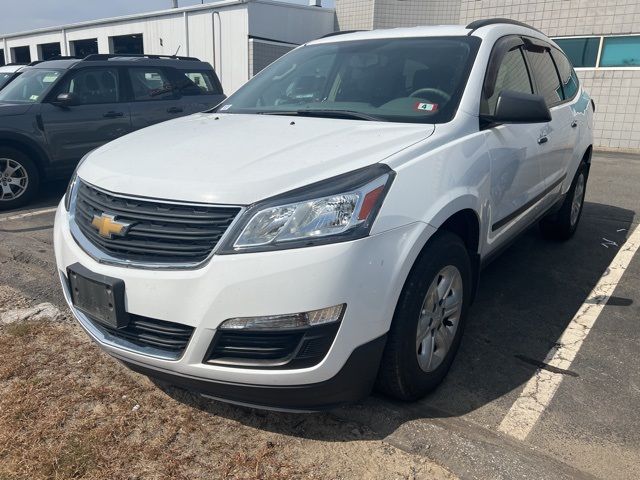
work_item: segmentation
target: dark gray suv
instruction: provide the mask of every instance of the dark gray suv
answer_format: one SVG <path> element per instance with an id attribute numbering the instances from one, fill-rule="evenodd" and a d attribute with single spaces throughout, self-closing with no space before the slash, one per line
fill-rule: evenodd
<path id="1" fill-rule="evenodd" d="M 28 202 L 36 192 L 41 182 L 69 177 L 79 160 L 91 150 L 128 133 L 162 121 L 206 110 L 219 104 L 225 97 L 219 80 L 209 64 L 190 57 L 126 56 L 96 54 L 84 58 L 47 61 L 23 69 L 20 76 L 0 91 L 0 210 L 18 207 Z"/>

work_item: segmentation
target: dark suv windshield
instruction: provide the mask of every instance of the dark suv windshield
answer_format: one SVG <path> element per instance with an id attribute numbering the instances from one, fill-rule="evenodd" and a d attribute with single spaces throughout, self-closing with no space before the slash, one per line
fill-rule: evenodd
<path id="1" fill-rule="evenodd" d="M 0 102 L 17 103 L 35 103 L 41 100 L 55 83 L 62 74 L 60 70 L 36 69 L 25 70 L 18 78 L 17 78 L 0 91 Z"/>
<path id="2" fill-rule="evenodd" d="M 451 120 L 456 110 L 480 42 L 477 37 L 433 37 L 346 41 L 301 47 L 286 55 L 268 67 L 224 102 L 216 111 L 227 113 L 278 114 L 335 116 L 342 118 L 357 118 L 401 122 L 441 123 Z"/>

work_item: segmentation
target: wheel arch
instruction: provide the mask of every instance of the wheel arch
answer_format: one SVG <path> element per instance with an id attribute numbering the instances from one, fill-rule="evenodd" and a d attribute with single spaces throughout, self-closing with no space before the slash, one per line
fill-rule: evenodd
<path id="1" fill-rule="evenodd" d="M 27 155 L 36 165 L 41 178 L 44 178 L 49 164 L 49 158 L 45 151 L 34 141 L 23 135 L 5 132 L 0 132 L 0 147 L 9 147 L 20 151 Z"/>

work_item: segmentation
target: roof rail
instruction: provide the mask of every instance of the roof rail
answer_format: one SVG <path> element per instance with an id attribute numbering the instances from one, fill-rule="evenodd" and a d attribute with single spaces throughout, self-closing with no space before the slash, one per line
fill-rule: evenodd
<path id="1" fill-rule="evenodd" d="M 138 58 L 161 59 L 168 59 L 190 61 L 201 61 L 197 58 L 193 57 L 170 55 L 139 54 L 91 54 L 81 59 L 84 61 L 97 61 L 108 60 L 114 58 Z"/>
<path id="2" fill-rule="evenodd" d="M 45 60 L 39 60 L 33 61 L 27 64 L 27 66 L 34 66 L 44 62 L 50 61 L 63 60 L 80 60 L 78 57 L 74 56 L 69 56 L 57 55 Z"/>
<path id="3" fill-rule="evenodd" d="M 474 31 L 482 27 L 497 24 L 506 24 L 515 25 L 531 29 L 540 33 L 544 33 L 537 29 L 527 24 L 522 22 L 506 18 L 491 18 L 489 19 L 484 19 L 476 20 L 468 24 L 465 28 L 473 30 L 468 34 L 470 35 Z"/>
<path id="4" fill-rule="evenodd" d="M 319 38 L 326 38 L 340 35 L 352 33 L 355 33 L 363 31 L 364 30 L 346 30 L 342 31 L 339 31 L 333 32 L 326 34 Z"/>

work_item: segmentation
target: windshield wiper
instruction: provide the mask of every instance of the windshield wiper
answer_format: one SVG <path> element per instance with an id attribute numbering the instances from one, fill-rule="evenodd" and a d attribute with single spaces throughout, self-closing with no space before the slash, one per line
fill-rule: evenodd
<path id="1" fill-rule="evenodd" d="M 303 110 L 261 111 L 255 113 L 266 115 L 281 115 L 302 116 L 315 117 L 338 118 L 356 119 L 360 120 L 375 121 L 385 121 L 385 120 L 377 116 L 359 112 L 347 110 L 328 110 L 330 109 L 316 110 Z"/>

